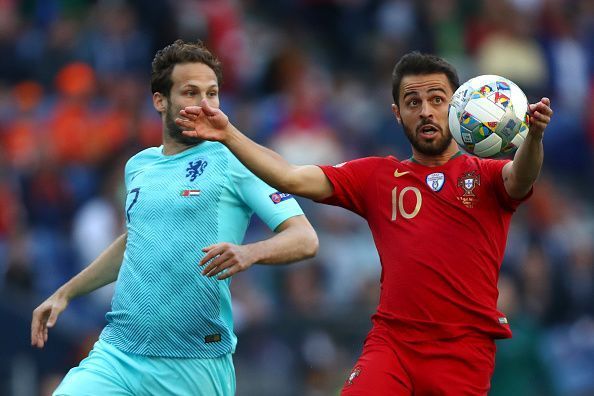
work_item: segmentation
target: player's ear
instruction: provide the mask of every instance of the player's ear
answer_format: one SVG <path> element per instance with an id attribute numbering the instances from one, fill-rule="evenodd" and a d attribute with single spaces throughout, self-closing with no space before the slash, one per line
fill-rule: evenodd
<path id="1" fill-rule="evenodd" d="M 166 111 L 167 107 L 167 98 L 159 92 L 154 92 L 152 98 L 154 107 L 160 114 Z"/>
<path id="2" fill-rule="evenodd" d="M 398 105 L 394 104 L 392 104 L 392 111 L 394 114 L 399 124 L 402 124 L 400 113 Z"/>

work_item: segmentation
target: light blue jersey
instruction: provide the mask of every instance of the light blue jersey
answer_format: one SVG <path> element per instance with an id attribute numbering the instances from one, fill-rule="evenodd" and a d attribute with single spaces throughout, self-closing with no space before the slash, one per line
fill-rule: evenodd
<path id="1" fill-rule="evenodd" d="M 219 280 L 202 275 L 198 264 L 203 255 L 202 248 L 219 242 L 242 243 L 251 216 L 254 212 L 273 230 L 286 219 L 303 213 L 297 203 L 288 195 L 277 192 L 250 172 L 220 143 L 205 142 L 175 155 L 167 156 L 162 154 L 162 147 L 146 149 L 130 159 L 126 165 L 125 176 L 127 195 L 125 210 L 128 231 L 127 244 L 112 303 L 112 309 L 106 316 L 108 323 L 99 338 L 126 352 L 148 356 L 190 358 L 212 358 L 233 352 L 237 341 L 233 329 L 229 280 Z"/>

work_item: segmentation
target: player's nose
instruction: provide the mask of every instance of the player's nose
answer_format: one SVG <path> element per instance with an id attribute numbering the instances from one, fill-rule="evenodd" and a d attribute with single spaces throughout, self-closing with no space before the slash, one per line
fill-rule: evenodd
<path id="1" fill-rule="evenodd" d="M 429 102 L 427 101 L 423 101 L 421 105 L 421 110 L 419 115 L 421 119 L 432 118 L 433 114 L 433 110 Z"/>

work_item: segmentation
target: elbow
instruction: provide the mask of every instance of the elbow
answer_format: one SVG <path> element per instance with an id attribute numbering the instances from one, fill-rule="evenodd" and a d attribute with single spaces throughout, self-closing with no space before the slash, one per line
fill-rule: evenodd
<path id="1" fill-rule="evenodd" d="M 288 178 L 283 183 L 277 186 L 279 190 L 285 193 L 296 195 L 301 195 L 299 194 L 300 190 L 300 186 L 297 180 Z"/>
<path id="2" fill-rule="evenodd" d="M 303 259 L 312 258 L 316 256 L 319 250 L 319 239 L 313 227 L 307 234 L 304 238 L 302 245 L 302 249 Z"/>
<path id="3" fill-rule="evenodd" d="M 287 193 L 300 196 L 303 196 L 305 184 L 297 166 L 292 166 L 284 175 L 278 186 L 281 191 Z"/>

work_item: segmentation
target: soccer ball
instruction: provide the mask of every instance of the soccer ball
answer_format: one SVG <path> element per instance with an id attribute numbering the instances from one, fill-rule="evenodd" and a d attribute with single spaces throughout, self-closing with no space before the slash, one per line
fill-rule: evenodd
<path id="1" fill-rule="evenodd" d="M 505 78 L 495 75 L 482 75 L 471 79 L 460 86 L 454 94 L 449 109 L 449 126 L 453 137 L 464 150 L 480 157 L 494 157 L 507 153 L 511 153 L 521 145 L 525 138 L 529 127 L 528 102 L 524 93 L 516 84 Z"/>

